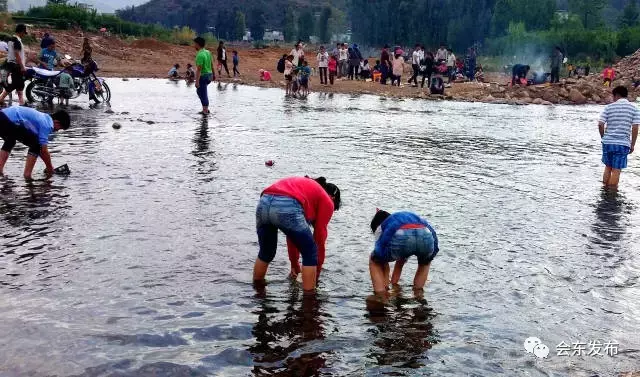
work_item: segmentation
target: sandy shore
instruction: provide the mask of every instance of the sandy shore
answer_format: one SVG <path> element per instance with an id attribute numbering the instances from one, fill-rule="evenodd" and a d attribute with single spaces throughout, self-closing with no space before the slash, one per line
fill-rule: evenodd
<path id="1" fill-rule="evenodd" d="M 439 100 L 452 100 L 521 105 L 532 104 L 590 104 L 607 103 L 611 100 L 608 88 L 604 88 L 593 78 L 589 80 L 566 80 L 561 84 L 511 88 L 507 84 L 510 78 L 502 73 L 486 73 L 487 83 L 470 82 L 466 83 L 455 83 L 445 91 L 445 96 L 431 96 L 427 89 L 414 88 L 406 83 L 410 75 L 411 67 L 407 65 L 402 87 L 394 87 L 372 82 L 339 80 L 332 86 L 321 85 L 317 76 L 311 78 L 311 91 L 352 94 L 368 94 L 401 98 L 417 98 Z M 195 51 L 194 47 L 174 45 L 150 39 L 127 41 L 117 38 L 79 32 L 50 30 L 56 40 L 58 52 L 76 57 L 80 54 L 82 40 L 83 36 L 88 36 L 93 46 L 94 56 L 100 67 L 100 75 L 106 77 L 131 78 L 164 78 L 169 69 L 178 62 L 183 68 L 194 61 Z M 218 80 L 264 87 L 284 88 L 284 79 L 276 69 L 279 58 L 290 50 L 282 48 L 253 49 L 247 46 L 228 46 L 228 53 L 235 49 L 239 51 L 241 76 L 237 79 L 229 78 L 225 74 L 219 75 Z M 260 82 L 258 72 L 261 68 L 271 71 L 273 80 L 269 82 Z M 315 53 L 307 53 L 313 56 L 310 60 L 315 67 Z M 208 46 L 215 56 L 216 46 Z M 35 30 L 34 34 L 39 35 L 45 30 Z"/>

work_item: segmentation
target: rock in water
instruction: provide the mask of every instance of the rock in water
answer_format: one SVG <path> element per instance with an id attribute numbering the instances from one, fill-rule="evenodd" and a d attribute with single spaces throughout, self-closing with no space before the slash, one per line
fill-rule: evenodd
<path id="1" fill-rule="evenodd" d="M 116 130 L 121 128 L 122 127 L 120 123 L 116 122 L 114 122 L 112 126 L 114 130 L 115 128 Z"/>
<path id="2" fill-rule="evenodd" d="M 104 112 L 107 114 L 113 114 L 115 113 L 112 109 L 108 109 Z"/>
<path id="3" fill-rule="evenodd" d="M 122 81 L 126 81 L 125 82 L 130 80 L 127 78 L 123 78 Z"/>
<path id="4" fill-rule="evenodd" d="M 155 124 L 155 122 L 153 121 L 146 121 L 146 123 L 150 125 Z"/>
<path id="5" fill-rule="evenodd" d="M 571 89 L 570 93 L 569 94 L 569 98 L 573 103 L 578 104 L 585 104 L 587 101 L 587 99 L 579 90 L 575 89 Z"/>

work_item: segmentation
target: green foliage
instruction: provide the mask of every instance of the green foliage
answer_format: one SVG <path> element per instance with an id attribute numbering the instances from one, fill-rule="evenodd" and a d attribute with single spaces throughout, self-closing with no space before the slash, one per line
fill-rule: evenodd
<path id="1" fill-rule="evenodd" d="M 606 0 L 568 0 L 569 8 L 572 13 L 579 15 L 584 26 L 584 27 L 588 29 L 600 27 L 603 23 L 602 16 L 602 11 L 606 4 Z"/>
<path id="2" fill-rule="evenodd" d="M 318 26 L 318 35 L 322 43 L 326 43 L 330 42 L 330 36 L 331 38 L 329 27 L 329 20 L 332 14 L 332 8 L 325 6 L 322 11 L 319 19 Z"/>
<path id="3" fill-rule="evenodd" d="M 640 46 L 640 26 L 632 27 L 621 29 L 618 36 L 618 41 L 616 51 L 617 55 L 622 56 L 630 55 L 636 51 Z"/>
<path id="4" fill-rule="evenodd" d="M 626 5 L 620 18 L 618 24 L 621 29 L 627 28 L 634 27 L 638 25 L 640 20 L 640 12 L 639 12 L 636 0 L 630 0 L 628 4 Z"/>
<path id="5" fill-rule="evenodd" d="M 154 37 L 166 42 L 186 45 L 190 44 L 195 36 L 195 32 L 188 27 L 169 29 L 157 24 L 141 24 L 122 20 L 118 16 L 107 14 L 100 14 L 93 10 L 89 10 L 81 8 L 75 5 L 59 4 L 50 2 L 46 6 L 40 7 L 31 7 L 24 16 L 36 18 L 53 19 L 60 20 L 54 25 L 58 28 L 65 29 L 75 25 L 85 30 L 96 30 L 105 28 L 112 33 L 125 36 L 146 37 Z"/>
<path id="6" fill-rule="evenodd" d="M 295 21 L 296 23 L 295 13 L 293 7 L 289 6 L 285 11 L 285 21 L 283 30 L 285 41 L 292 42 L 296 36 L 296 26 Z"/>
<path id="7" fill-rule="evenodd" d="M 308 42 L 311 35 L 314 29 L 314 21 L 313 16 L 310 10 L 305 10 L 298 19 L 298 39 Z"/>
<path id="8" fill-rule="evenodd" d="M 244 13 L 240 11 L 236 11 L 235 17 L 234 38 L 236 40 L 242 40 L 244 36 L 246 28 L 246 24 L 245 17 Z"/>
<path id="9" fill-rule="evenodd" d="M 249 22 L 249 27 L 253 40 L 258 41 L 263 40 L 264 36 L 266 21 L 263 9 L 265 4 L 256 4 L 252 10 L 251 10 Z"/>

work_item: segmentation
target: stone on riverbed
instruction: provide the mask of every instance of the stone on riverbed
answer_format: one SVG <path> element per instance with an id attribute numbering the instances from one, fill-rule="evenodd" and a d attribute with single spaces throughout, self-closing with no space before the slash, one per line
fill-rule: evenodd
<path id="1" fill-rule="evenodd" d="M 571 89 L 570 93 L 569 94 L 569 98 L 573 103 L 578 104 L 585 104 L 587 101 L 587 99 L 579 90 L 575 89 Z"/>

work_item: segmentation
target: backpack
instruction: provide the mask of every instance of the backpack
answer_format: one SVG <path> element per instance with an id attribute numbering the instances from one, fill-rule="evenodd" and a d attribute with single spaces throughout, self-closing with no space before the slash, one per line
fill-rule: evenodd
<path id="1" fill-rule="evenodd" d="M 277 71 L 280 73 L 284 73 L 285 71 L 285 59 L 283 58 L 281 58 L 278 63 L 277 66 Z"/>

